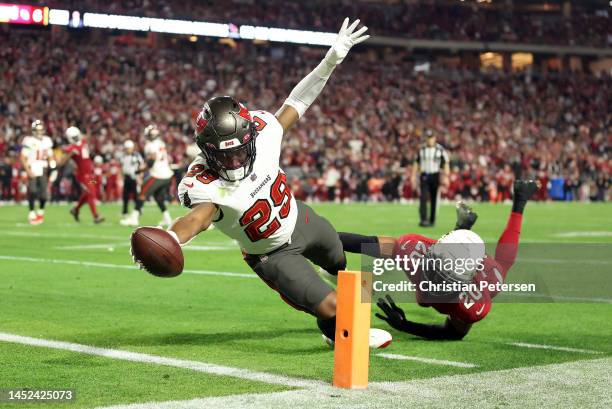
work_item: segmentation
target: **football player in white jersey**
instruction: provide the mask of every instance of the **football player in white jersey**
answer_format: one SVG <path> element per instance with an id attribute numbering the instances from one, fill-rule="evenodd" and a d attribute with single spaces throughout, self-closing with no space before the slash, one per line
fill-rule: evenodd
<path id="1" fill-rule="evenodd" d="M 119 222 L 123 225 L 138 225 L 140 216 L 144 202 L 153 196 L 162 214 L 162 219 L 158 225 L 168 227 L 173 222 L 165 203 L 165 198 L 168 192 L 168 188 L 174 173 L 170 165 L 169 158 L 165 144 L 160 135 L 160 132 L 156 125 L 150 125 L 145 128 L 144 134 L 147 140 L 145 147 L 145 156 L 146 162 L 149 168 L 147 177 L 144 181 L 137 200 L 135 208 L 131 216 Z"/>
<path id="2" fill-rule="evenodd" d="M 22 142 L 22 147 L 20 157 L 23 168 L 27 174 L 28 178 L 28 201 L 29 209 L 28 220 L 30 224 L 35 225 L 42 223 L 44 220 L 44 210 L 48 195 L 47 191 L 49 178 L 47 173 L 49 168 L 54 169 L 56 164 L 55 156 L 53 150 L 53 140 L 45 134 L 44 124 L 39 120 L 34 120 L 31 125 L 32 135 L 25 137 Z M 39 202 L 39 209 L 35 211 L 35 203 L 37 199 Z"/>
<path id="3" fill-rule="evenodd" d="M 212 224 L 229 237 L 237 241 L 249 266 L 290 305 L 315 316 L 319 327 L 326 337 L 335 339 L 336 292 L 317 274 L 310 261 L 334 275 L 346 267 L 346 259 L 337 233 L 329 222 L 314 212 L 310 207 L 294 198 L 289 188 L 285 174 L 279 166 L 282 137 L 301 117 L 323 89 L 332 72 L 343 60 L 352 46 L 367 40 L 366 26 L 356 30 L 359 19 L 350 24 L 346 18 L 334 44 L 319 65 L 299 82 L 276 114 L 260 110 L 249 111 L 245 106 L 230 96 L 215 97 L 206 102 L 196 121 L 195 140 L 202 152 L 192 164 L 179 186 L 178 193 L 182 204 L 192 210 L 188 214 L 176 220 L 168 232 L 181 244 L 185 244 Z"/>

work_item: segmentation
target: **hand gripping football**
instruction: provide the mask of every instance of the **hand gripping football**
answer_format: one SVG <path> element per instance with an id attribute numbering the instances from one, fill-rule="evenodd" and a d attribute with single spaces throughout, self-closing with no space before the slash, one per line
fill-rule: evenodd
<path id="1" fill-rule="evenodd" d="M 153 227 L 140 227 L 133 232 L 131 238 L 131 252 L 135 262 L 139 263 L 141 267 L 153 275 L 160 277 L 173 277 L 178 276 L 182 272 L 184 265 L 184 257 L 179 243 L 166 231 L 162 229 Z"/>

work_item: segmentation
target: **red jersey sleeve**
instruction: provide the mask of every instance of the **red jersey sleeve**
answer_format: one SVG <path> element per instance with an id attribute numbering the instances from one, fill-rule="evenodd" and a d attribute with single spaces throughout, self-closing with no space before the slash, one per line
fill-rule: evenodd
<path id="1" fill-rule="evenodd" d="M 71 144 L 69 145 L 64 147 L 63 152 L 69 155 L 72 155 L 79 152 L 79 150 L 77 146 L 73 144 Z"/>

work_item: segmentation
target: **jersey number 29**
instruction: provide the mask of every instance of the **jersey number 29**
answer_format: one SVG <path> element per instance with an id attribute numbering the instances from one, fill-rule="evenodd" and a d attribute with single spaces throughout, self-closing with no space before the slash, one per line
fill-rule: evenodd
<path id="1" fill-rule="evenodd" d="M 270 187 L 270 200 L 266 199 L 258 199 L 242 216 L 239 220 L 240 226 L 247 226 L 244 230 L 249 239 L 253 242 L 270 237 L 275 232 L 281 227 L 281 222 L 279 219 L 285 219 L 289 214 L 292 196 L 291 192 L 287 185 L 285 173 L 279 172 L 277 177 Z M 275 217 L 270 221 L 272 211 L 272 207 L 280 207 L 279 214 L 279 218 Z"/>

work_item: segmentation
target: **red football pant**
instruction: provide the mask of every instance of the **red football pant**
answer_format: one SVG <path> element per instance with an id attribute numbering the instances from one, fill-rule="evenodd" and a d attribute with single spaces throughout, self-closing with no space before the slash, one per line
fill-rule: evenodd
<path id="1" fill-rule="evenodd" d="M 96 197 L 95 180 L 93 176 L 88 175 L 86 176 L 77 178 L 81 187 L 81 195 L 78 201 L 76 206 L 76 210 L 79 211 L 82 206 L 86 203 L 88 203 L 93 216 L 97 218 L 97 211 L 95 201 Z"/>

